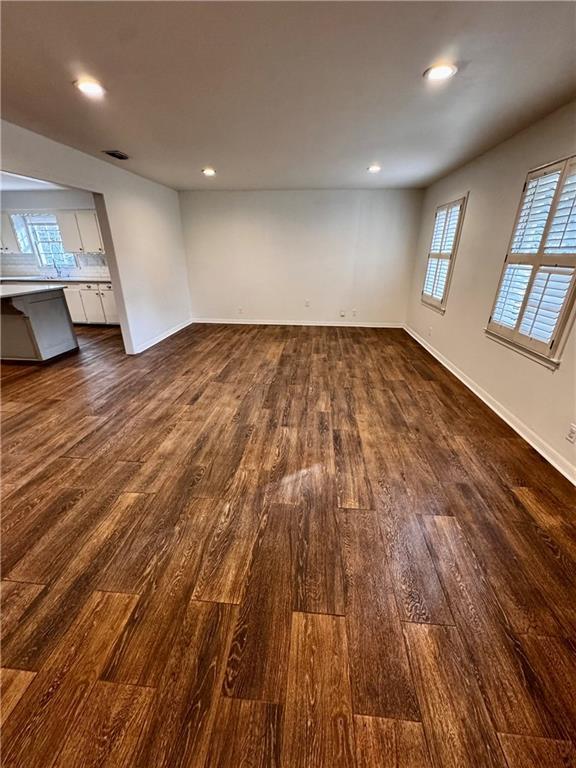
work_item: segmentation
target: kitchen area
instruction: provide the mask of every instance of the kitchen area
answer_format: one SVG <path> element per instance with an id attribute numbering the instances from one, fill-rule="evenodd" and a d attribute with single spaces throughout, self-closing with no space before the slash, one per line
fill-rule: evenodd
<path id="1" fill-rule="evenodd" d="M 77 347 L 73 325 L 120 325 L 94 194 L 44 181 L 1 172 L 0 177 L 1 206 L 0 277 L 2 301 L 2 360 L 46 360 L 54 355 L 45 350 L 57 350 L 56 355 Z M 55 332 L 69 343 L 42 344 L 39 339 Z M 57 295 L 64 308 L 56 311 Z M 24 302 L 29 309 L 36 307 L 32 314 L 23 310 Z M 42 320 L 37 319 L 41 305 L 43 309 Z M 71 326 L 72 334 L 64 328 L 62 324 Z M 53 309 L 48 311 L 48 297 Z M 28 299 L 23 298 L 28 288 Z"/>

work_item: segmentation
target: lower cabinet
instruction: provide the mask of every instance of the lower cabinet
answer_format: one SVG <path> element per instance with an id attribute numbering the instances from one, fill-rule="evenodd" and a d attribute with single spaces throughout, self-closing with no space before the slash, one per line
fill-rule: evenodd
<path id="1" fill-rule="evenodd" d="M 100 296 L 100 290 L 82 289 L 80 291 L 81 302 L 83 306 L 87 323 L 106 323 L 106 319 Z"/>
<path id="2" fill-rule="evenodd" d="M 86 323 L 86 316 L 82 302 L 79 289 L 65 287 L 64 293 L 69 312 L 73 323 Z"/>
<path id="3" fill-rule="evenodd" d="M 100 324 L 118 324 L 119 320 L 111 284 L 81 284 L 66 287 L 64 291 L 69 311 L 73 322 L 77 323 Z"/>
<path id="4" fill-rule="evenodd" d="M 118 324 L 119 320 L 114 294 L 111 285 L 107 285 L 102 287 L 100 294 L 105 317 L 106 317 L 106 323 L 113 324 Z"/>

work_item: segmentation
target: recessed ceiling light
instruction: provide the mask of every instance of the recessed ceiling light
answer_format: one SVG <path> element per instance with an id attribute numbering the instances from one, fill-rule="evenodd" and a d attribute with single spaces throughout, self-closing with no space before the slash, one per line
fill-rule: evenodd
<path id="1" fill-rule="evenodd" d="M 372 174 L 376 174 L 380 172 L 381 171 L 381 167 L 379 164 L 375 163 L 370 165 L 367 169 L 368 172 Z"/>
<path id="2" fill-rule="evenodd" d="M 97 81 L 91 78 L 81 78 L 75 82 L 75 86 L 85 95 L 91 98 L 102 98 L 105 92 L 103 86 Z"/>
<path id="3" fill-rule="evenodd" d="M 457 73 L 458 69 L 455 65 L 451 64 L 434 65 L 427 69 L 422 75 L 427 79 L 433 81 L 440 81 L 449 79 Z"/>
<path id="4" fill-rule="evenodd" d="M 216 175 L 215 169 L 211 167 L 206 167 L 202 169 L 203 176 L 204 175 L 208 177 L 212 177 Z"/>

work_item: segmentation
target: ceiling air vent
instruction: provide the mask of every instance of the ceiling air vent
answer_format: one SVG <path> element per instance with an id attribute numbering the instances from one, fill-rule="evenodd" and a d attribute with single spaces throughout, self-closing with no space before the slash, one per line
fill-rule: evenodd
<path id="1" fill-rule="evenodd" d="M 103 150 L 103 153 L 108 155 L 109 156 L 119 160 L 128 160 L 129 156 L 125 153 L 119 150 Z"/>

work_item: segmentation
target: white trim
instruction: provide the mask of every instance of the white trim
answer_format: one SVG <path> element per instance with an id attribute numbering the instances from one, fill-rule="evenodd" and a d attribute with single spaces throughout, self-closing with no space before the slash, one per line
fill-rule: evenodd
<path id="1" fill-rule="evenodd" d="M 423 347 L 474 393 L 564 476 L 571 482 L 576 485 L 576 467 L 542 439 L 522 421 L 444 356 L 409 326 L 405 326 L 405 330 Z"/>
<path id="2" fill-rule="evenodd" d="M 429 309 L 431 309 L 440 314 L 444 315 L 446 311 L 446 306 L 443 306 L 437 303 L 434 303 L 428 299 L 428 296 L 422 292 L 421 297 L 421 301 L 422 305 Z"/>
<path id="3" fill-rule="evenodd" d="M 396 328 L 405 329 L 405 324 L 401 322 L 374 322 L 350 321 L 346 320 L 332 321 L 293 320 L 253 319 L 207 318 L 195 318 L 190 322 L 202 324 L 229 324 L 252 325 L 306 326 L 347 327 L 386 328 Z"/>
<path id="4" fill-rule="evenodd" d="M 146 350 L 187 327 L 197 321 L 190 319 L 169 329 L 153 338 L 134 346 L 135 345 L 130 345 L 130 349 L 126 349 L 126 354 L 138 354 Z"/>
<path id="5" fill-rule="evenodd" d="M 484 327 L 484 332 L 488 338 L 516 352 L 553 371 L 557 370 L 562 360 L 542 355 L 535 351 L 501 335 L 488 327 Z"/>

